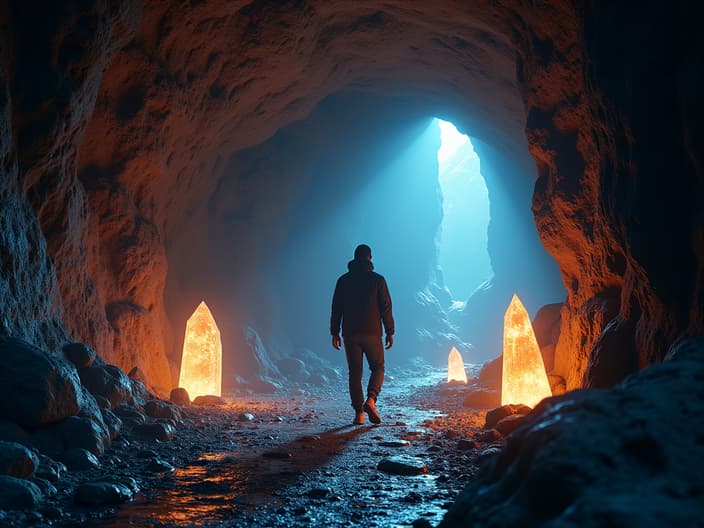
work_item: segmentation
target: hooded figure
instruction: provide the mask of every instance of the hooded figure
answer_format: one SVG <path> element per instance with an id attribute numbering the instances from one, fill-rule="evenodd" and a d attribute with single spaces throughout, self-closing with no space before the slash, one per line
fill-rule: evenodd
<path id="1" fill-rule="evenodd" d="M 382 342 L 382 323 L 386 334 L 385 342 L 387 350 L 393 345 L 394 325 L 391 300 L 386 281 L 383 276 L 373 271 L 370 246 L 362 244 L 355 249 L 353 260 L 348 263 L 348 271 L 338 279 L 333 297 L 330 327 L 333 348 L 341 349 L 340 326 L 342 331 L 349 372 L 349 388 L 352 406 L 355 410 L 354 424 L 364 424 L 364 410 L 372 423 L 380 423 L 381 419 L 376 408 L 376 401 L 382 386 L 384 375 L 384 346 Z M 371 373 L 367 388 L 367 397 L 365 401 L 362 386 L 363 356 L 366 356 Z"/>

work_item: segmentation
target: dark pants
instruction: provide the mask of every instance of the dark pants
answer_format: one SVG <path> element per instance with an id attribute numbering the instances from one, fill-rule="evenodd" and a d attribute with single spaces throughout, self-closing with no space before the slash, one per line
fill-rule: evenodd
<path id="1" fill-rule="evenodd" d="M 363 410 L 364 398 L 362 386 L 363 362 L 363 355 L 366 356 L 371 373 L 367 388 L 367 396 L 375 401 L 380 393 L 384 376 L 384 347 L 380 336 L 356 336 L 344 338 L 344 342 L 349 372 L 349 390 L 353 408 L 358 411 Z"/>

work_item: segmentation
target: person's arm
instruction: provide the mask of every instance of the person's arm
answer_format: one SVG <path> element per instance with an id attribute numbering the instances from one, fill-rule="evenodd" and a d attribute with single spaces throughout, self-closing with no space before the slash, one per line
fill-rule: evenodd
<path id="1" fill-rule="evenodd" d="M 333 346 L 339 349 L 339 337 L 342 318 L 342 288 L 340 279 L 338 279 L 333 296 L 332 303 L 330 323 L 330 332 L 333 338 Z"/>
<path id="2" fill-rule="evenodd" d="M 388 337 L 391 337 L 391 345 L 393 342 L 393 336 L 395 332 L 395 324 L 392 312 L 392 303 L 387 284 L 384 278 L 382 276 L 378 294 L 379 309 L 382 321 L 387 337 L 387 345 L 389 345 L 389 341 Z"/>

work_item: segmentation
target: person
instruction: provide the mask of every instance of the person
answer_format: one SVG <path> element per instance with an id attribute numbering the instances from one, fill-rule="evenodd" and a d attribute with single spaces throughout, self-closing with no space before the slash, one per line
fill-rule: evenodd
<path id="1" fill-rule="evenodd" d="M 381 418 L 375 405 L 382 386 L 384 375 L 384 344 L 382 344 L 382 322 L 386 334 L 385 341 L 385 349 L 392 348 L 395 328 L 392 312 L 392 304 L 386 280 L 383 276 L 373 271 L 371 248 L 367 245 L 361 244 L 354 250 L 354 259 L 348 263 L 348 272 L 338 278 L 333 296 L 330 325 L 333 347 L 340 351 L 342 342 L 340 335 L 341 325 L 349 373 L 349 389 L 352 406 L 355 411 L 353 424 L 360 425 L 364 423 L 364 411 L 368 416 L 370 421 L 375 424 L 381 423 Z M 362 387 L 363 355 L 367 360 L 371 372 L 367 388 L 367 396 L 365 401 Z"/>

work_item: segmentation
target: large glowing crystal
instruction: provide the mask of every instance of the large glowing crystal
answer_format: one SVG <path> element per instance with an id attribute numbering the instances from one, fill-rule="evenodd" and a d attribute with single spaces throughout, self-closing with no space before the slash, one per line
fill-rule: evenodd
<path id="1" fill-rule="evenodd" d="M 462 357 L 459 351 L 454 347 L 452 347 L 448 359 L 448 372 L 447 381 L 449 382 L 455 380 L 467 383 L 467 377 Z"/>
<path id="2" fill-rule="evenodd" d="M 222 369 L 222 349 L 220 332 L 210 311 L 205 302 L 201 302 L 187 322 L 180 373 L 179 386 L 187 390 L 191 398 L 203 395 L 221 395 Z"/>
<path id="3" fill-rule="evenodd" d="M 518 297 L 514 295 L 505 314 L 504 327 L 502 386 L 501 405 L 514 404 L 523 404 L 533 407 L 544 398 L 552 395 L 542 358 L 528 313 Z"/>

